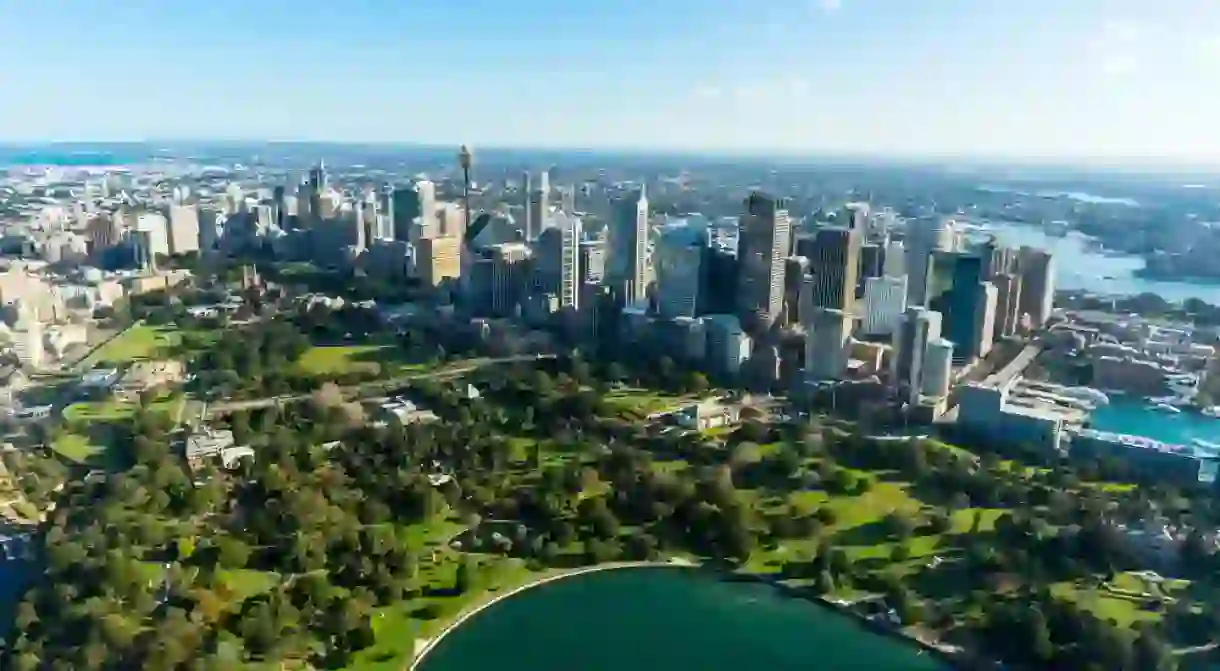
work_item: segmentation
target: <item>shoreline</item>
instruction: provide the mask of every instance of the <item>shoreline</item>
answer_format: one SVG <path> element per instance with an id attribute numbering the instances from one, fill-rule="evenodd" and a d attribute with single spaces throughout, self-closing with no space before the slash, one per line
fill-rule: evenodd
<path id="1" fill-rule="evenodd" d="M 424 639 L 416 639 L 415 645 L 410 662 L 405 667 L 405 671 L 417 671 L 430 652 L 447 636 L 467 621 L 495 604 L 524 592 L 549 583 L 581 575 L 604 571 L 634 568 L 699 568 L 699 564 L 683 559 L 671 559 L 667 560 L 616 562 L 564 570 L 558 573 L 540 576 L 508 591 L 487 600 L 460 614 L 432 637 Z"/>
<path id="2" fill-rule="evenodd" d="M 952 668 L 962 668 L 961 650 L 948 649 L 937 642 L 929 641 L 900 629 L 880 626 L 859 614 L 851 610 L 852 602 L 844 602 L 824 596 L 813 596 L 796 593 L 793 588 L 762 575 L 718 571 L 700 563 L 681 558 L 672 558 L 667 560 L 618 562 L 563 570 L 557 573 L 541 576 L 478 604 L 462 613 L 432 637 L 415 639 L 411 660 L 403 667 L 403 671 L 419 671 L 426 658 L 444 638 L 478 614 L 500 602 L 542 585 L 581 575 L 605 571 L 638 568 L 676 568 L 712 570 L 722 575 L 749 582 L 764 584 L 805 600 L 814 606 L 823 608 L 840 617 L 847 617 L 872 633 L 903 643 L 930 654 Z"/>

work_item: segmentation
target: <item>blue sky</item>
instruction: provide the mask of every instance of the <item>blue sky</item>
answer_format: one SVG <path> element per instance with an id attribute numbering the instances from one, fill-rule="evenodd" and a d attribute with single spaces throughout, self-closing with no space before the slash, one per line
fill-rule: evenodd
<path id="1" fill-rule="evenodd" d="M 437 142 L 481 145 L 841 152 L 910 156 L 1163 157 L 1220 164 L 1220 0 L 539 0 L 209 0 L 197 2 L 154 0 L 14 0 L 0 3 L 0 139 L 269 139 Z"/>

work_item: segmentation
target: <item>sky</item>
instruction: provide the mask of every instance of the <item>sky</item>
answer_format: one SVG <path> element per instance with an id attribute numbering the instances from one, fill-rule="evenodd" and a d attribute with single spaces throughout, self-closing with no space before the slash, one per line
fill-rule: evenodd
<path id="1" fill-rule="evenodd" d="M 487 146 L 860 154 L 902 157 L 1153 158 L 1220 165 L 1220 0 L 479 0 L 212 0 L 189 2 L 154 0 L 11 0 L 0 3 L 0 139 L 12 141 L 73 140 L 284 140 L 445 143 Z"/>

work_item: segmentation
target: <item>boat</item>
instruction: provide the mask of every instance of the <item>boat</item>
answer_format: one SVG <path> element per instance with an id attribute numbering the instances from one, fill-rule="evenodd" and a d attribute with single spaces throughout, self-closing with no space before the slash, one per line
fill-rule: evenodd
<path id="1" fill-rule="evenodd" d="M 1208 441 L 1198 438 L 1192 438 L 1191 443 L 1194 447 L 1209 451 L 1220 455 L 1220 443 Z"/>
<path id="2" fill-rule="evenodd" d="M 1149 406 L 1150 409 L 1171 414 L 1177 414 L 1182 413 L 1180 409 L 1167 403 L 1161 402 L 1160 403 L 1156 403 Z"/>

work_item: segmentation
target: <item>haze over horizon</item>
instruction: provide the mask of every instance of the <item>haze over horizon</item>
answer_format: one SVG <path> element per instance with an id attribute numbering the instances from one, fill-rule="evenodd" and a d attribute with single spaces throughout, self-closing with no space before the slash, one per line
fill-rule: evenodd
<path id="1" fill-rule="evenodd" d="M 597 1 L 576 5 L 558 0 L 387 3 L 368 0 L 327 5 L 271 0 L 248 5 L 229 0 L 166 7 L 150 0 L 132 0 L 118 12 L 87 0 L 46 0 L 0 8 L 0 59 L 16 65 L 0 71 L 0 138 L 13 141 L 202 139 L 385 142 L 543 148 L 641 149 L 711 152 L 874 155 L 907 158 L 933 156 L 1075 160 L 1141 159 L 1220 165 L 1220 4 L 1203 0 L 1103 0 L 1002 2 L 998 0 L 776 0 L 764 6 L 742 0 Z"/>

